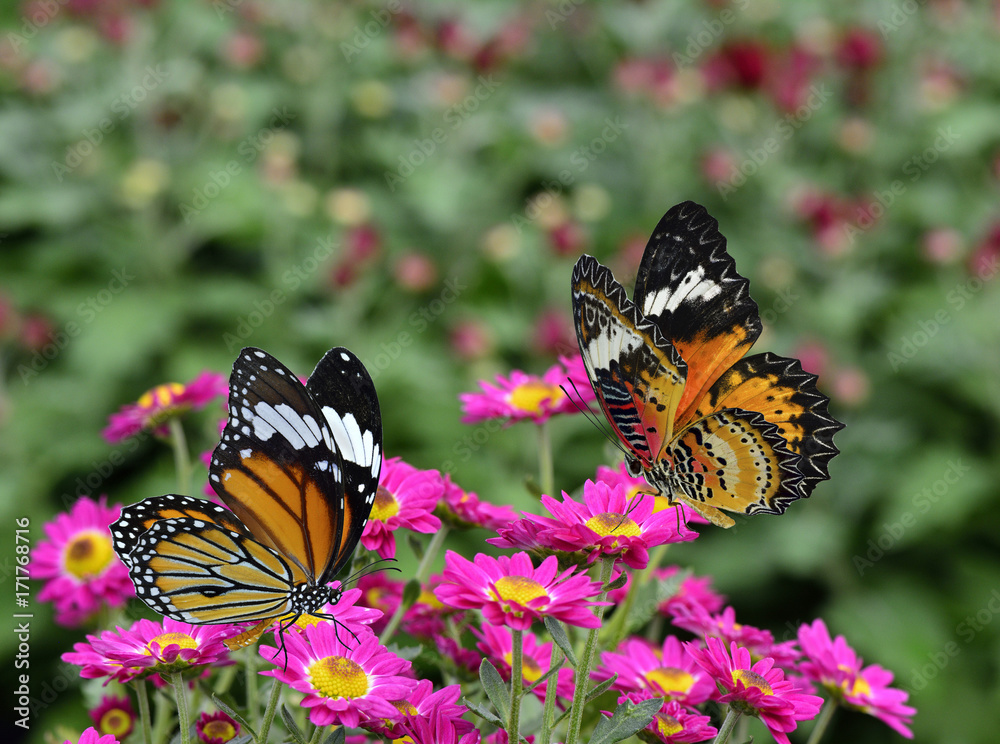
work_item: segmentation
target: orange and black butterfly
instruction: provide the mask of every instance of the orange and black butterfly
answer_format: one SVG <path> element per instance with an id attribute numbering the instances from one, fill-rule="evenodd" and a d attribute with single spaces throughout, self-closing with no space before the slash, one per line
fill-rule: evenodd
<path id="1" fill-rule="evenodd" d="M 738 274 L 716 222 L 702 206 L 687 201 L 670 209 L 657 225 L 644 251 L 632 300 L 606 267 L 587 254 L 577 261 L 572 276 L 574 319 L 580 350 L 598 400 L 625 453 L 630 473 L 640 476 L 669 499 L 686 503 L 717 525 L 730 528 L 735 522 L 721 510 L 744 514 L 782 513 L 790 502 L 809 496 L 817 483 L 828 478 L 828 463 L 838 452 L 832 436 L 844 426 L 828 413 L 828 398 L 816 390 L 816 376 L 804 372 L 799 361 L 767 353 L 743 357 L 763 330 L 756 302 L 749 297 L 749 281 Z"/>
<path id="2" fill-rule="evenodd" d="M 121 517 L 111 525 L 114 548 L 128 568 L 139 598 L 160 614 L 191 624 L 256 623 L 255 627 L 226 643 L 234 649 L 251 643 L 275 621 L 290 623 L 304 614 L 322 617 L 321 608 L 340 599 L 340 591 L 327 585 L 352 557 L 367 521 L 376 494 L 382 460 L 381 412 L 371 378 L 360 360 L 345 348 L 333 348 L 322 358 L 304 386 L 282 363 L 260 349 L 246 348 L 236 360 L 230 380 L 229 419 L 211 459 L 209 481 L 229 509 L 199 499 L 177 495 L 159 496 L 124 508 Z"/>

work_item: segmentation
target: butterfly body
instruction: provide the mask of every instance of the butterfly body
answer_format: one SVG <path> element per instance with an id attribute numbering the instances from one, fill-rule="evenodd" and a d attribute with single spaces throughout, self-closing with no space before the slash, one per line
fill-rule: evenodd
<path id="1" fill-rule="evenodd" d="M 843 426 L 827 412 L 828 399 L 815 389 L 815 377 L 803 371 L 799 362 L 768 353 L 743 357 L 763 329 L 756 304 L 749 296 L 749 282 L 738 274 L 716 222 L 701 206 L 687 201 L 669 210 L 657 226 L 645 250 L 632 300 L 608 269 L 591 256 L 581 256 L 573 271 L 574 321 L 581 353 L 598 400 L 625 453 L 628 469 L 673 501 L 684 501 L 721 527 L 735 523 L 722 510 L 746 514 L 782 513 L 790 502 L 808 496 L 817 482 L 828 477 L 827 463 L 837 452 L 831 437 Z"/>
<path id="2" fill-rule="evenodd" d="M 256 627 L 227 642 L 232 649 L 250 643 L 270 624 L 307 615 L 322 615 L 321 608 L 340 599 L 340 590 L 327 585 L 351 558 L 374 502 L 381 465 L 381 418 L 372 380 L 359 360 L 345 349 L 334 348 L 325 355 L 305 385 L 278 361 L 261 350 L 248 348 L 236 360 L 230 382 L 229 419 L 210 463 L 209 481 L 228 508 L 190 497 L 170 494 L 127 506 L 111 528 L 115 550 L 129 569 L 138 597 L 160 614 L 194 624 L 257 622 Z"/>

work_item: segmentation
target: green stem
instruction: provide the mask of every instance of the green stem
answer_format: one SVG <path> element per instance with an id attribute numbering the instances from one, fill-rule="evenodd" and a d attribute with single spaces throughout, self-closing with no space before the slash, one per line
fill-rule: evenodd
<path id="1" fill-rule="evenodd" d="M 174 417 L 169 420 L 169 427 L 174 454 L 178 494 L 189 495 L 192 470 L 191 461 L 183 428 L 179 418 Z"/>
<path id="2" fill-rule="evenodd" d="M 146 679 L 136 681 L 133 685 L 137 694 L 140 719 L 140 725 L 142 729 L 144 744 L 152 744 L 151 717 Z"/>
<path id="3" fill-rule="evenodd" d="M 258 676 L 256 673 L 256 652 L 255 647 L 251 646 L 246 648 L 245 667 L 245 672 L 246 700 L 248 716 L 257 730 L 260 730 L 261 722 L 259 700 Z"/>
<path id="4" fill-rule="evenodd" d="M 539 441 L 539 465 L 540 483 L 541 493 L 554 497 L 554 472 L 550 433 L 548 428 L 547 421 L 537 426 Z"/>
<path id="5" fill-rule="evenodd" d="M 424 556 L 417 570 L 415 580 L 422 586 L 429 576 L 431 567 L 439 552 L 449 531 L 448 526 L 443 526 L 435 533 L 425 551 Z M 401 601 L 394 614 L 390 619 L 379 639 L 380 644 L 385 645 L 392 637 L 396 631 L 408 607 Z"/>
<path id="6" fill-rule="evenodd" d="M 326 727 L 317 725 L 314 730 L 309 740 L 309 744 L 319 744 L 322 733 Z"/>
<path id="7" fill-rule="evenodd" d="M 180 740 L 181 744 L 191 744 L 190 731 L 190 715 L 188 706 L 186 684 L 181 673 L 173 673 L 171 677 L 177 705 L 178 723 L 180 734 Z"/>
<path id="8" fill-rule="evenodd" d="M 832 698 L 827 700 L 819 715 L 816 720 L 816 723 L 808 740 L 807 744 L 818 744 L 825 732 L 838 706 L 838 702 Z"/>
<path id="9" fill-rule="evenodd" d="M 258 744 L 265 744 L 276 710 L 283 684 L 279 679 L 275 677 L 270 696 L 259 731 L 258 740 Z"/>
<path id="10" fill-rule="evenodd" d="M 550 744 L 555 711 L 555 704 L 557 696 L 557 689 L 558 671 L 546 683 L 546 689 L 541 733 L 536 740 L 537 744 Z M 549 669 L 555 668 L 562 659 L 562 650 L 553 642 Z"/>
<path id="11" fill-rule="evenodd" d="M 588 682 L 596 653 L 600 624 L 598 626 L 588 631 L 585 647 L 576 672 L 574 697 L 570 714 L 569 728 L 565 744 L 575 744 L 579 739 L 583 717 L 583 710 L 588 692 Z M 601 578 L 601 591 L 597 601 L 603 602 L 608 594 L 606 586 L 610 578 L 615 562 L 614 556 L 607 556 L 602 559 Z M 600 623 L 603 618 L 605 605 L 594 606 L 594 613 Z"/>
<path id="12" fill-rule="evenodd" d="M 670 545 L 664 544 L 656 547 L 652 553 L 646 567 L 638 572 L 634 573 L 629 590 L 622 604 L 616 608 L 615 613 L 605 635 L 606 647 L 614 648 L 620 643 L 624 636 L 626 623 L 638 592 L 647 584 L 653 575 L 654 570 L 659 566 Z"/>
<path id="13" fill-rule="evenodd" d="M 508 736 L 508 742 L 520 742 L 519 727 L 520 710 L 523 691 L 523 631 L 518 629 L 512 629 L 512 649 L 511 672 L 510 705 L 510 712 L 506 728 Z"/>
<path id="14" fill-rule="evenodd" d="M 726 744 L 730 737 L 737 722 L 743 713 L 734 706 L 729 706 L 724 720 L 712 744 Z"/>

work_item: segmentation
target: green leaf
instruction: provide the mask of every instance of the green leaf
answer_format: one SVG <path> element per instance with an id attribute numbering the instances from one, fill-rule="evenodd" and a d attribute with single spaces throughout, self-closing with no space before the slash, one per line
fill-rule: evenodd
<path id="1" fill-rule="evenodd" d="M 507 687 L 498 671 L 487 659 L 483 659 L 480 666 L 480 679 L 484 690 L 494 707 L 506 721 L 510 712 L 510 701 Z"/>
<path id="2" fill-rule="evenodd" d="M 566 658 L 572 666 L 576 667 L 578 662 L 568 637 L 561 623 L 554 618 L 547 616 L 544 619 L 545 626 L 554 642 L 562 651 Z"/>
<path id="3" fill-rule="evenodd" d="M 305 736 L 298 727 L 291 715 L 286 706 L 282 705 L 280 709 L 282 719 L 292 738 L 299 744 L 307 744 Z"/>
<path id="4" fill-rule="evenodd" d="M 420 595 L 421 591 L 420 583 L 414 579 L 412 579 L 405 584 L 402 600 L 405 608 L 412 606 L 416 602 Z"/>
<path id="5" fill-rule="evenodd" d="M 603 716 L 596 726 L 590 740 L 590 744 L 609 744 L 623 740 L 632 736 L 645 727 L 653 718 L 663 705 L 663 700 L 658 697 L 635 704 L 628 701 L 617 707 L 610 718 Z"/>
<path id="6" fill-rule="evenodd" d="M 607 691 L 616 680 L 619 675 L 615 674 L 612 677 L 594 686 L 589 692 L 586 699 L 588 703 L 602 694 Z"/>
<path id="7" fill-rule="evenodd" d="M 507 724 L 498 717 L 488 708 L 480 703 L 474 702 L 464 697 L 463 702 L 467 708 L 480 717 L 498 727 L 503 727 Z"/>
<path id="8" fill-rule="evenodd" d="M 218 695 L 212 694 L 211 697 L 217 707 L 239 723 L 244 728 L 256 741 L 257 733 L 244 717 L 239 714 L 236 710 L 222 700 Z"/>
<path id="9" fill-rule="evenodd" d="M 324 741 L 323 744 L 345 744 L 346 736 L 345 727 L 339 726 L 331 732 Z"/>
<path id="10" fill-rule="evenodd" d="M 543 675 L 537 679 L 530 685 L 525 688 L 525 692 L 529 692 L 545 682 L 548 679 L 557 673 L 565 663 L 565 659 L 562 658 L 555 664 Z"/>

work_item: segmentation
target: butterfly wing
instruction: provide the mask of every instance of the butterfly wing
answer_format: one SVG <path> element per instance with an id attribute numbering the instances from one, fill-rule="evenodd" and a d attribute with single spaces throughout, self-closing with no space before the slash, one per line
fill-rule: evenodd
<path id="1" fill-rule="evenodd" d="M 645 320 L 608 269 L 586 254 L 575 264 L 572 280 L 574 319 L 580 351 L 597 398 L 608 420 L 632 459 L 648 468 L 671 437 L 675 413 L 684 388 L 687 367 L 673 346 L 660 333 L 656 327 Z"/>
<path id="2" fill-rule="evenodd" d="M 800 498 L 799 484 L 802 478 L 796 467 L 797 456 L 790 452 L 776 425 L 768 422 L 759 412 L 728 408 L 699 419 L 680 432 L 665 450 L 663 460 L 654 467 L 652 479 L 668 495 L 685 501 L 718 526 L 731 527 L 735 522 L 720 510 L 749 514 L 763 513 L 780 514 L 790 502 Z"/>
<path id="3" fill-rule="evenodd" d="M 697 405 L 695 417 L 701 418 L 721 409 L 738 408 L 759 412 L 786 442 L 787 448 L 795 457 L 795 468 L 802 476 L 799 486 L 799 497 L 808 497 L 817 483 L 829 478 L 829 462 L 838 452 L 832 436 L 844 426 L 828 412 L 829 399 L 815 388 L 817 377 L 804 371 L 799 361 L 768 353 L 743 358 L 722 375 Z"/>
<path id="4" fill-rule="evenodd" d="M 361 361 L 347 349 L 340 347 L 329 350 L 316 366 L 305 386 L 322 413 L 332 435 L 341 461 L 343 489 L 340 509 L 335 512 L 341 520 L 332 556 L 319 580 L 323 584 L 333 579 L 350 559 L 366 525 L 377 491 L 382 460 L 382 431 L 380 409 L 373 381 Z"/>
<path id="5" fill-rule="evenodd" d="M 131 555 L 130 574 L 139 598 L 155 611 L 173 619 L 194 624 L 210 624 L 271 621 L 289 613 L 292 608 L 292 589 L 308 579 L 302 569 L 244 533 L 198 519 L 186 518 L 156 521 L 137 541 Z"/>
<path id="6" fill-rule="evenodd" d="M 230 510 L 203 499 L 180 495 L 172 494 L 145 499 L 141 502 L 123 507 L 120 518 L 110 525 L 114 549 L 125 565 L 131 568 L 132 562 L 131 554 L 140 537 L 158 521 L 166 519 L 179 519 L 188 518 L 218 525 L 222 528 L 247 535 L 246 529 Z"/>
<path id="7" fill-rule="evenodd" d="M 296 376 L 273 357 L 259 349 L 245 348 L 235 362 L 230 381 L 229 420 L 211 460 L 209 478 L 214 489 L 256 539 L 298 566 L 311 583 L 321 576 L 337 555 L 342 536 L 343 464 L 325 416 Z"/>
<path id="8" fill-rule="evenodd" d="M 757 304 L 749 295 L 749 281 L 736 272 L 735 263 L 726 250 L 726 240 L 719 231 L 717 222 L 701 205 L 685 202 L 672 207 L 660 221 L 651 235 L 638 270 L 634 300 L 642 315 L 670 341 L 688 366 L 686 386 L 678 406 L 676 425 L 678 429 L 693 421 L 694 408 L 717 379 L 744 355 L 762 331 Z"/>

